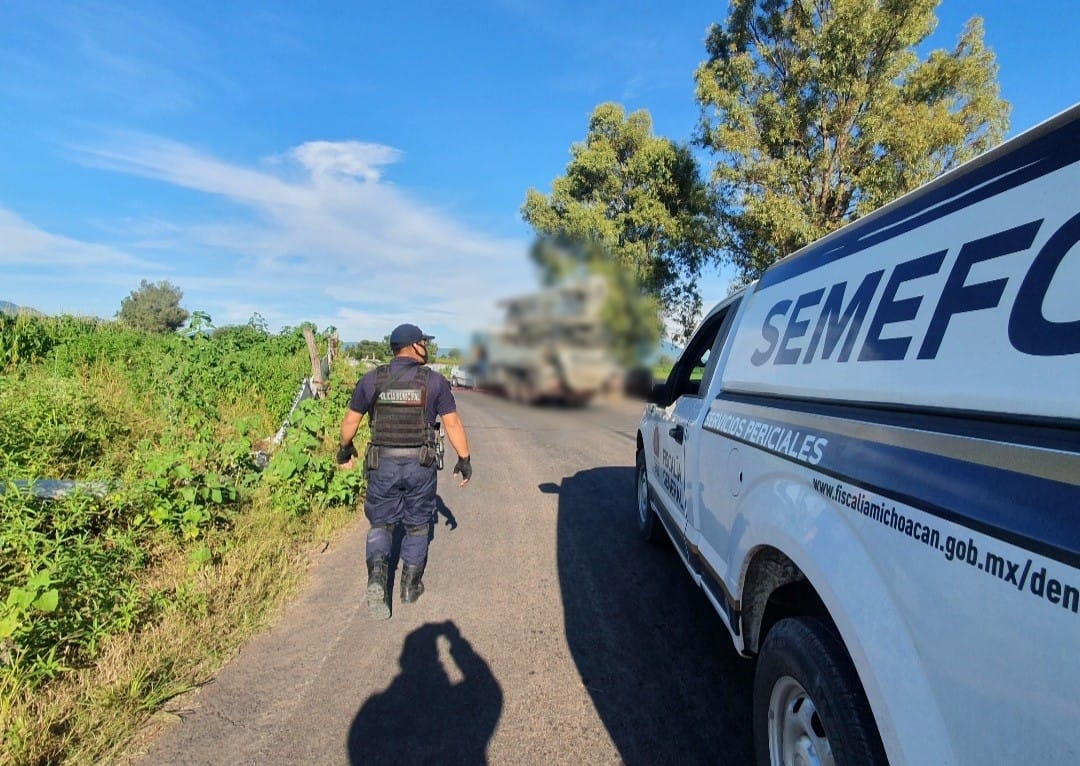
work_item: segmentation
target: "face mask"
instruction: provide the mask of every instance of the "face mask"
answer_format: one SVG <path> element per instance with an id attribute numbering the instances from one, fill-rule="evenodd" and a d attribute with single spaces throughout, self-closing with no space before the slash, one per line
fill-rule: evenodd
<path id="1" fill-rule="evenodd" d="M 428 352 L 426 346 L 420 343 L 413 344 L 420 348 L 420 354 L 422 363 L 426 364 L 428 360 Z"/>

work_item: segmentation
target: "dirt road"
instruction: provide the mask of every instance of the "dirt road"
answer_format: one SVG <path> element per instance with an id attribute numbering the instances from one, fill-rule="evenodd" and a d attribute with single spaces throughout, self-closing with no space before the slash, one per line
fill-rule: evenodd
<path id="1" fill-rule="evenodd" d="M 736 657 L 722 624 L 683 570 L 671 546 L 650 546 L 637 540 L 633 517 L 634 429 L 641 406 L 632 403 L 602 404 L 582 410 L 521 407 L 478 392 L 457 392 L 459 408 L 470 435 L 476 473 L 468 488 L 459 489 L 447 470 L 440 474 L 440 513 L 430 552 L 425 595 L 414 605 L 401 605 L 395 597 L 390 621 L 369 621 L 364 604 L 363 546 L 367 525 L 361 513 L 353 530 L 321 556 L 307 587 L 268 632 L 247 645 L 213 682 L 182 702 L 179 718 L 150 742 L 143 764 L 406 764 L 417 763 L 568 764 L 751 764 L 749 707 L 751 664 Z"/>

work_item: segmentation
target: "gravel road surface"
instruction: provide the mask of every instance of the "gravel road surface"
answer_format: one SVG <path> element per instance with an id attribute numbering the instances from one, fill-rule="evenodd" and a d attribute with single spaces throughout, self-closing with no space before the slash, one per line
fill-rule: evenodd
<path id="1" fill-rule="evenodd" d="M 459 488 L 447 468 L 439 477 L 440 512 L 431 547 L 423 597 L 416 604 L 400 605 L 395 589 L 391 620 L 370 621 L 364 604 L 366 519 L 358 512 L 357 524 L 317 559 L 307 586 L 268 631 L 253 640 L 205 687 L 170 703 L 159 732 L 142 740 L 139 764 L 535 764 L 752 764 L 749 703 L 753 665 L 735 655 L 722 623 L 690 580 L 670 545 L 651 546 L 637 540 L 633 515 L 634 432 L 642 405 L 631 402 L 599 403 L 584 409 L 520 406 L 480 392 L 457 391 L 459 410 L 468 430 L 476 473 L 467 488 Z"/>

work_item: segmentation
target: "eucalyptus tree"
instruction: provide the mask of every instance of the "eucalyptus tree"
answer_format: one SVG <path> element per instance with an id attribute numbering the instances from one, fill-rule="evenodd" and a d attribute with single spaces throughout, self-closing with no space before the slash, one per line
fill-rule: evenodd
<path id="1" fill-rule="evenodd" d="M 726 253 L 745 282 L 756 277 L 771 263 L 999 143 L 1007 129 L 1009 105 L 999 97 L 996 57 L 985 45 L 982 20 L 976 16 L 966 23 L 953 50 L 935 50 L 921 58 L 916 49 L 935 29 L 937 0 L 735 0 L 725 25 L 712 25 L 705 40 L 709 59 L 696 69 L 696 95 L 702 110 L 697 143 L 715 153 L 712 181 L 721 203 L 721 223 Z"/>

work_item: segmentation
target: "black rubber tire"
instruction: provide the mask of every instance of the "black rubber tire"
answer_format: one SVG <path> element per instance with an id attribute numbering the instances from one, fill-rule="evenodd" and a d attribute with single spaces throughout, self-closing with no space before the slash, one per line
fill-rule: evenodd
<path id="1" fill-rule="evenodd" d="M 656 543 L 661 542 L 665 534 L 661 527 L 661 522 L 648 503 L 650 491 L 648 487 L 646 462 L 643 451 L 639 449 L 636 454 L 635 487 L 635 518 L 639 535 L 645 542 Z M 643 491 L 646 504 L 643 512 L 641 507 Z"/>
<path id="2" fill-rule="evenodd" d="M 805 691 L 816 710 L 836 766 L 889 766 L 870 708 L 854 667 L 839 637 L 831 624 L 819 618 L 788 618 L 779 621 L 770 629 L 760 652 L 755 673 L 753 696 L 753 722 L 755 747 L 758 766 L 772 766 L 769 731 L 769 709 L 774 688 L 786 677 L 794 679 Z"/>

